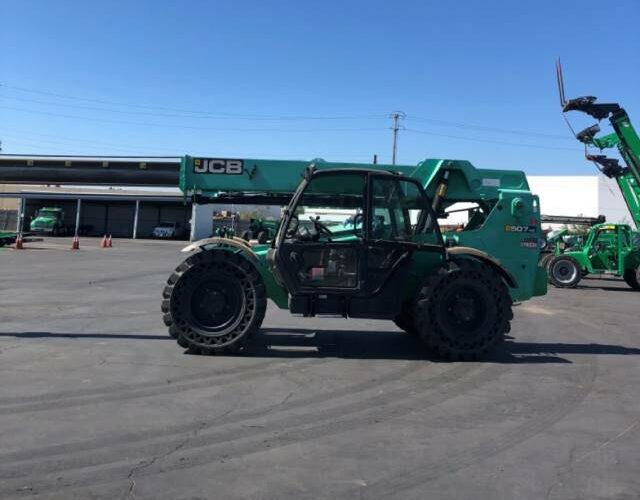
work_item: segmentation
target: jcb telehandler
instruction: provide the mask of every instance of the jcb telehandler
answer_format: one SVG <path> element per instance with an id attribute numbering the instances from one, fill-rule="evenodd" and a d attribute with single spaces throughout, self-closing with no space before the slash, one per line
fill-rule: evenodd
<path id="1" fill-rule="evenodd" d="M 598 123 L 575 134 L 576 138 L 585 145 L 585 157 L 593 162 L 604 175 L 615 179 L 628 208 L 636 229 L 640 229 L 640 140 L 625 110 L 615 103 L 597 103 L 597 97 L 589 96 L 566 100 L 565 96 L 562 68 L 558 60 L 556 71 L 560 100 L 563 112 L 576 111 L 582 112 L 598 120 L 608 119 L 614 132 L 599 138 L 595 136 L 601 131 Z M 622 277 L 629 286 L 640 291 L 640 247 L 637 234 L 627 224 L 599 224 L 590 228 L 583 247 L 566 251 L 550 260 L 547 266 L 550 282 L 558 287 L 575 287 L 583 276 L 589 273 L 604 273 Z M 618 159 L 588 153 L 587 146 L 596 147 L 601 150 L 616 147 L 626 164 L 626 168 L 621 166 Z"/>
<path id="2" fill-rule="evenodd" d="M 513 300 L 521 301 L 546 293 L 546 272 L 537 265 L 541 236 L 538 198 L 530 193 L 525 174 L 517 171 L 479 170 L 466 161 L 424 160 L 417 167 L 329 163 L 321 160 L 306 162 L 184 157 L 181 168 L 180 188 L 197 203 L 240 203 L 288 205 L 272 243 L 252 247 L 240 238 L 210 238 L 190 244 L 184 251 L 195 252 L 176 268 L 163 291 L 162 312 L 170 334 L 182 347 L 201 354 L 239 352 L 248 336 L 258 330 L 264 318 L 268 298 L 280 308 L 288 308 L 291 313 L 307 317 L 318 315 L 394 320 L 402 329 L 419 335 L 432 351 L 450 359 L 477 359 L 502 340 L 510 328 Z M 476 210 L 462 231 L 442 235 L 437 220 L 456 202 L 475 202 Z"/>

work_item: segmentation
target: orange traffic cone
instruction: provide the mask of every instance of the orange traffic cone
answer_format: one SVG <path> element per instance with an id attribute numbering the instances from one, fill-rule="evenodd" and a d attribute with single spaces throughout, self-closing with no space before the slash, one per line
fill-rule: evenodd
<path id="1" fill-rule="evenodd" d="M 19 234 L 16 239 L 15 242 L 15 249 L 24 249 L 23 244 L 23 239 L 21 234 Z"/>
<path id="2" fill-rule="evenodd" d="M 107 246 L 108 248 L 112 248 L 112 238 L 110 234 L 107 239 Z"/>
<path id="3" fill-rule="evenodd" d="M 72 245 L 71 248 L 73 250 L 78 250 L 80 247 L 79 243 L 79 239 L 77 235 L 75 235 L 73 239 Z"/>
<path id="4" fill-rule="evenodd" d="M 100 248 L 107 248 L 108 246 L 107 238 L 106 234 L 105 234 L 102 239 L 101 243 L 100 244 Z"/>

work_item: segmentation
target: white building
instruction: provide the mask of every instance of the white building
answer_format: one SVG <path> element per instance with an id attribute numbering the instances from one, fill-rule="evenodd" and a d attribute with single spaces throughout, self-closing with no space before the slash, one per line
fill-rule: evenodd
<path id="1" fill-rule="evenodd" d="M 541 212 L 546 215 L 583 216 L 592 217 L 604 215 L 607 222 L 633 224 L 631 217 L 616 181 L 601 174 L 589 176 L 528 176 L 529 185 L 532 192 L 540 197 Z"/>

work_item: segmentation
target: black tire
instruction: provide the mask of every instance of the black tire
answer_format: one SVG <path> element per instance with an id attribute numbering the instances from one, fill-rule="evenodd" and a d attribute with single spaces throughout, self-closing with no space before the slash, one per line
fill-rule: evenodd
<path id="1" fill-rule="evenodd" d="M 251 234 L 249 230 L 245 230 L 241 235 L 241 238 L 246 241 L 250 241 L 251 237 Z"/>
<path id="2" fill-rule="evenodd" d="M 162 309 L 164 322 L 169 328 L 169 334 L 176 339 L 180 346 L 196 354 L 234 354 L 242 349 L 247 338 L 259 329 L 266 311 L 266 291 L 260 275 L 253 264 L 244 257 L 222 249 L 215 249 L 208 251 L 202 251 L 191 256 L 181 263 L 169 279 L 163 293 Z"/>
<path id="3" fill-rule="evenodd" d="M 559 288 L 575 288 L 582 278 L 582 272 L 581 267 L 575 259 L 568 256 L 560 255 L 552 258 L 548 265 L 548 278 L 550 283 Z"/>
<path id="4" fill-rule="evenodd" d="M 266 244 L 268 240 L 268 235 L 266 231 L 260 231 L 257 236 L 257 240 L 259 244 Z"/>
<path id="5" fill-rule="evenodd" d="M 413 335 L 417 335 L 417 330 L 415 326 L 414 317 L 414 305 L 410 302 L 403 305 L 400 312 L 393 320 L 397 327 L 406 332 Z"/>
<path id="6" fill-rule="evenodd" d="M 629 269 L 625 270 L 624 275 L 624 279 L 627 284 L 632 288 L 636 290 L 640 290 L 640 265 L 635 269 Z"/>
<path id="7" fill-rule="evenodd" d="M 510 331 L 510 321 L 513 317 L 511 296 L 503 280 L 492 267 L 477 261 L 463 258 L 450 263 L 447 267 L 441 267 L 425 279 L 419 293 L 414 310 L 416 328 L 424 342 L 431 351 L 445 359 L 470 361 L 483 357 L 491 349 L 504 341 L 505 334 Z"/>
<path id="8" fill-rule="evenodd" d="M 540 255 L 539 262 L 539 266 L 544 268 L 546 270 L 550 261 L 554 258 L 554 254 L 550 253 L 545 253 Z"/>

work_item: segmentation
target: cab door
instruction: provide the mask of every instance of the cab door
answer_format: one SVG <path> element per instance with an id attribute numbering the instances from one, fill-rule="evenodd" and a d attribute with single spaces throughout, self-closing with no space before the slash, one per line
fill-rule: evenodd
<path id="1" fill-rule="evenodd" d="M 313 172 L 302 184 L 292 200 L 276 237 L 273 260 L 277 274 L 284 283 L 290 294 L 290 312 L 308 315 L 322 314 L 347 316 L 349 300 L 361 289 L 361 267 L 363 263 L 367 172 L 348 170 L 326 170 Z"/>
<path id="2" fill-rule="evenodd" d="M 351 302 L 350 315 L 356 317 L 365 317 L 392 318 L 396 316 L 406 298 L 414 289 L 416 277 L 424 267 L 430 268 L 442 260 L 444 251 L 441 238 L 435 227 L 426 227 L 427 220 L 436 221 L 436 217 L 427 217 L 431 212 L 431 204 L 419 183 L 411 179 L 382 172 L 371 172 L 368 179 L 367 236 L 364 242 L 362 269 L 362 287 Z"/>
<path id="3" fill-rule="evenodd" d="M 346 170 L 316 172 L 300 186 L 289 207 L 275 242 L 273 254 L 274 270 L 290 292 L 290 312 L 307 315 L 326 314 L 361 317 L 393 318 L 398 312 L 418 239 L 423 238 L 425 217 L 430 202 L 417 182 L 388 173 Z M 441 250 L 435 249 L 437 253 L 434 258 L 440 258 Z"/>

